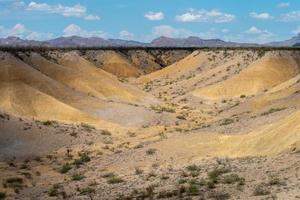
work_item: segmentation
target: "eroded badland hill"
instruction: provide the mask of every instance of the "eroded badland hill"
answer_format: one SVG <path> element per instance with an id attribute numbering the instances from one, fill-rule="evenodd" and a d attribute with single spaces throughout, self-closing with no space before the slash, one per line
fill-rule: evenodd
<path id="1" fill-rule="evenodd" d="M 181 199 L 300 199 L 300 50 L 232 49 L 223 49 L 173 50 L 160 49 L 144 50 L 57 50 L 37 51 L 22 50 L 0 51 L 0 199 Z"/>

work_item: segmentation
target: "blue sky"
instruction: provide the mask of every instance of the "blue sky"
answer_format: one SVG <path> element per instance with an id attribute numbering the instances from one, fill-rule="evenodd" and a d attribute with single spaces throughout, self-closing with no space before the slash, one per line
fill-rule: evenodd
<path id="1" fill-rule="evenodd" d="M 50 0 L 36 0 L 32 1 L 22 0 L 0 0 L 0 37 L 17 36 L 26 39 L 44 40 L 62 36 L 66 36 L 77 35 L 86 37 L 95 36 L 107 38 L 112 38 L 129 39 L 143 41 L 150 41 L 154 38 L 161 36 L 175 37 L 180 38 L 191 36 L 198 36 L 205 39 L 212 38 L 219 38 L 227 41 L 250 42 L 257 42 L 261 43 L 271 41 L 288 39 L 300 32 L 300 0 L 294 0 L 208 0 L 138 0 L 70 0 L 66 1 Z"/>

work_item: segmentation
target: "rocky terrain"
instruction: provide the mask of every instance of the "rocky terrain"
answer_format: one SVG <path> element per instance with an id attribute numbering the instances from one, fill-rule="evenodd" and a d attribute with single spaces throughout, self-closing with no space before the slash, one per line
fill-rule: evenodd
<path id="1" fill-rule="evenodd" d="M 172 50 L 158 49 L 96 50 L 17 50 L 0 52 L 0 199 L 164 199 L 300 199 L 300 51 L 295 49 L 279 50 L 250 48 L 226 49 Z"/>

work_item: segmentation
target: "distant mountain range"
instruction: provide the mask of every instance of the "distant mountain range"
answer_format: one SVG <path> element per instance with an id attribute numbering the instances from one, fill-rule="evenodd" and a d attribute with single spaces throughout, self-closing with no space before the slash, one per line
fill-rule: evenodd
<path id="1" fill-rule="evenodd" d="M 278 47 L 291 46 L 295 46 L 295 45 L 300 43 L 300 32 L 298 35 L 293 37 L 290 39 L 284 41 L 276 42 L 269 43 L 268 45 Z"/>
<path id="2" fill-rule="evenodd" d="M 243 43 L 229 42 L 218 39 L 202 39 L 198 37 L 178 38 L 160 37 L 155 39 L 149 43 L 145 43 L 134 41 L 125 40 L 117 39 L 105 39 L 98 37 L 94 37 L 86 38 L 77 36 L 65 37 L 61 37 L 45 41 L 26 40 L 16 37 L 9 37 L 0 39 L 0 46 L 34 46 L 57 47 L 256 47 L 263 46 L 286 47 L 290 47 L 300 43 L 300 33 L 298 35 L 288 40 L 278 42 L 274 42 L 262 44 L 248 43 Z"/>

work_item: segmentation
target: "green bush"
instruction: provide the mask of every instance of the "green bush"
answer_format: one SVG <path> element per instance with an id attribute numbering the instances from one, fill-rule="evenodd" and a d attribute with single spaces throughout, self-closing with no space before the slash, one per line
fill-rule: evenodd
<path id="1" fill-rule="evenodd" d="M 106 181 L 110 184 L 116 184 L 124 182 L 125 181 L 121 178 L 116 176 L 113 176 L 111 177 Z"/>
<path id="2" fill-rule="evenodd" d="M 197 165 L 193 164 L 194 165 L 190 165 L 186 167 L 187 170 L 192 171 L 200 171 L 200 169 Z"/>
<path id="3" fill-rule="evenodd" d="M 72 176 L 72 180 L 77 181 L 81 180 L 85 178 L 82 174 L 76 173 L 75 172 Z"/>
<path id="4" fill-rule="evenodd" d="M 216 183 L 218 182 L 219 176 L 225 173 L 231 172 L 230 171 L 230 169 L 223 167 L 221 168 L 216 168 L 209 172 L 208 173 L 208 177 L 211 182 Z"/>
<path id="5" fill-rule="evenodd" d="M 200 189 L 199 191 L 199 186 L 195 184 L 190 184 L 187 189 L 187 191 L 190 195 L 195 196 L 199 195 Z"/>
<path id="6" fill-rule="evenodd" d="M 94 193 L 95 193 L 95 189 L 90 187 L 85 187 L 87 188 L 83 188 L 79 189 L 80 196 L 81 195 L 90 195 Z"/>
<path id="7" fill-rule="evenodd" d="M 228 184 L 232 184 L 238 182 L 240 182 L 242 178 L 239 177 L 238 174 L 228 174 L 230 175 L 225 175 L 222 180 L 223 183 Z"/>
<path id="8" fill-rule="evenodd" d="M 6 193 L 4 192 L 0 192 L 0 200 L 4 200 L 6 197 Z"/>
<path id="9" fill-rule="evenodd" d="M 272 108 L 267 111 L 262 113 L 261 112 L 261 116 L 263 116 L 271 114 L 275 112 L 278 112 L 287 108 Z"/>
<path id="10" fill-rule="evenodd" d="M 68 163 L 64 164 L 60 169 L 59 172 L 63 174 L 64 174 L 71 170 L 72 168 L 72 166 Z"/>
<path id="11" fill-rule="evenodd" d="M 256 186 L 254 190 L 254 195 L 257 196 L 262 196 L 270 194 L 270 192 L 268 188 L 267 188 L 265 184 L 260 184 Z"/>
<path id="12" fill-rule="evenodd" d="M 48 195 L 51 197 L 58 196 L 60 192 L 59 191 L 60 185 L 58 184 L 56 184 L 52 186 L 48 191 Z"/>
<path id="13" fill-rule="evenodd" d="M 224 126 L 234 123 L 234 120 L 229 118 L 227 118 L 223 120 L 220 125 L 223 126 Z"/>
<path id="14" fill-rule="evenodd" d="M 18 190 L 24 187 L 23 182 L 24 182 L 22 178 L 18 177 L 13 177 L 11 178 L 6 179 L 5 184 L 4 182 L 4 187 L 6 187 L 13 188 L 15 191 L 16 192 L 20 191 Z"/>
<path id="15" fill-rule="evenodd" d="M 91 159 L 88 154 L 89 153 L 84 152 L 80 152 L 82 153 L 79 153 L 79 159 L 75 159 L 73 165 L 74 163 L 77 167 L 84 164 L 84 163 L 92 161 L 91 160 Z"/>
<path id="16" fill-rule="evenodd" d="M 154 153 L 158 150 L 151 148 L 149 149 L 145 152 L 149 155 L 151 155 L 156 154 Z"/>

